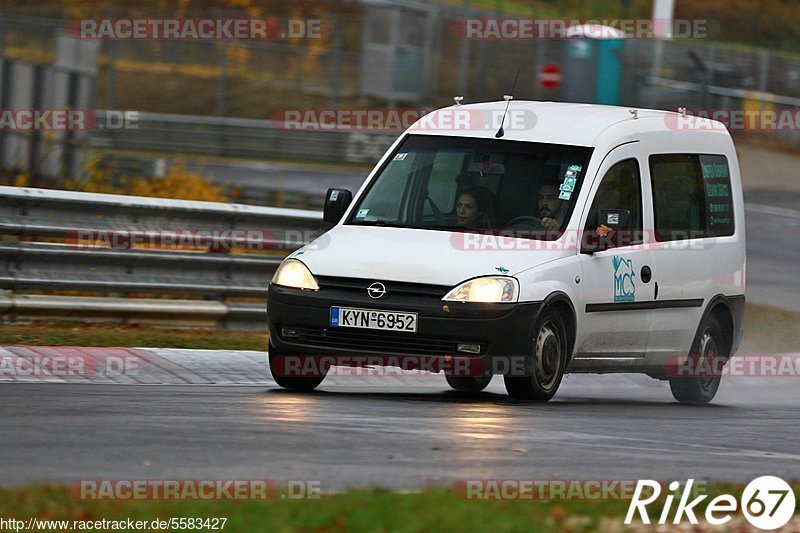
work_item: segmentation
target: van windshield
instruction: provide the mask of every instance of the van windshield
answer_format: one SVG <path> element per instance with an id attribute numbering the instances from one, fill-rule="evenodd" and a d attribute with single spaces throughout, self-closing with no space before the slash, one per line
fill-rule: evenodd
<path id="1" fill-rule="evenodd" d="M 589 147 L 448 136 L 409 135 L 383 166 L 353 210 L 346 224 L 400 227 L 447 231 L 476 231 L 498 233 L 541 240 L 553 240 L 560 237 L 573 210 L 592 151 Z"/>

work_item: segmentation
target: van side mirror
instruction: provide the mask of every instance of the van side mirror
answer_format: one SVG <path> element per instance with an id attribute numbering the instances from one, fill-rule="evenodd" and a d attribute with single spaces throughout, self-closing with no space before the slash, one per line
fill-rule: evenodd
<path id="1" fill-rule="evenodd" d="M 636 236 L 629 235 L 628 229 L 630 218 L 630 211 L 623 209 L 600 209 L 598 215 L 596 227 L 592 230 L 588 227 L 584 232 L 581 247 L 581 253 L 592 254 L 616 247 L 632 244 Z"/>
<path id="2" fill-rule="evenodd" d="M 352 201 L 353 196 L 351 191 L 344 189 L 338 189 L 330 188 L 327 192 L 323 212 L 323 221 L 333 224 L 337 224 L 346 211 Z"/>

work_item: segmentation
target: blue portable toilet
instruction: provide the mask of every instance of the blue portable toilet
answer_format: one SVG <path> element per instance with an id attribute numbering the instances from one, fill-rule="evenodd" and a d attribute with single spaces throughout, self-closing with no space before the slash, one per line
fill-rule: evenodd
<path id="1" fill-rule="evenodd" d="M 564 71 L 565 87 L 564 86 L 566 101 L 615 105 L 620 105 L 620 83 L 622 75 L 622 58 L 625 34 L 619 30 L 608 26 L 589 24 L 571 26 L 567 31 L 567 51 Z"/>

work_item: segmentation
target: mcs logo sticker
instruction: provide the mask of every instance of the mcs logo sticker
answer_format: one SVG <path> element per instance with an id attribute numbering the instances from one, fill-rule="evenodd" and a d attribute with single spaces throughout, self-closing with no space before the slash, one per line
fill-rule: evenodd
<path id="1" fill-rule="evenodd" d="M 627 260 L 618 256 L 612 256 L 612 262 L 614 269 L 614 302 L 633 302 L 635 299 L 635 285 L 634 281 L 635 275 L 633 268 L 632 260 Z"/>

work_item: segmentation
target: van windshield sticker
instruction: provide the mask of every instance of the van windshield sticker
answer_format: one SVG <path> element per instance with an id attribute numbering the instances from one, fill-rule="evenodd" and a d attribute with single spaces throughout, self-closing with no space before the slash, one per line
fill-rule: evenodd
<path id="1" fill-rule="evenodd" d="M 582 165 L 570 165 L 565 173 L 562 184 L 559 187 L 559 194 L 558 199 L 565 201 L 570 200 L 571 196 L 575 189 L 579 173 L 582 168 Z"/>
<path id="2" fill-rule="evenodd" d="M 367 209 L 361 209 L 357 212 L 356 217 L 358 219 L 362 219 L 366 217 L 369 211 L 368 207 Z"/>
<path id="3" fill-rule="evenodd" d="M 393 160 L 396 161 L 402 161 L 406 158 L 407 154 L 408 153 L 400 153 L 396 154 Z"/>

